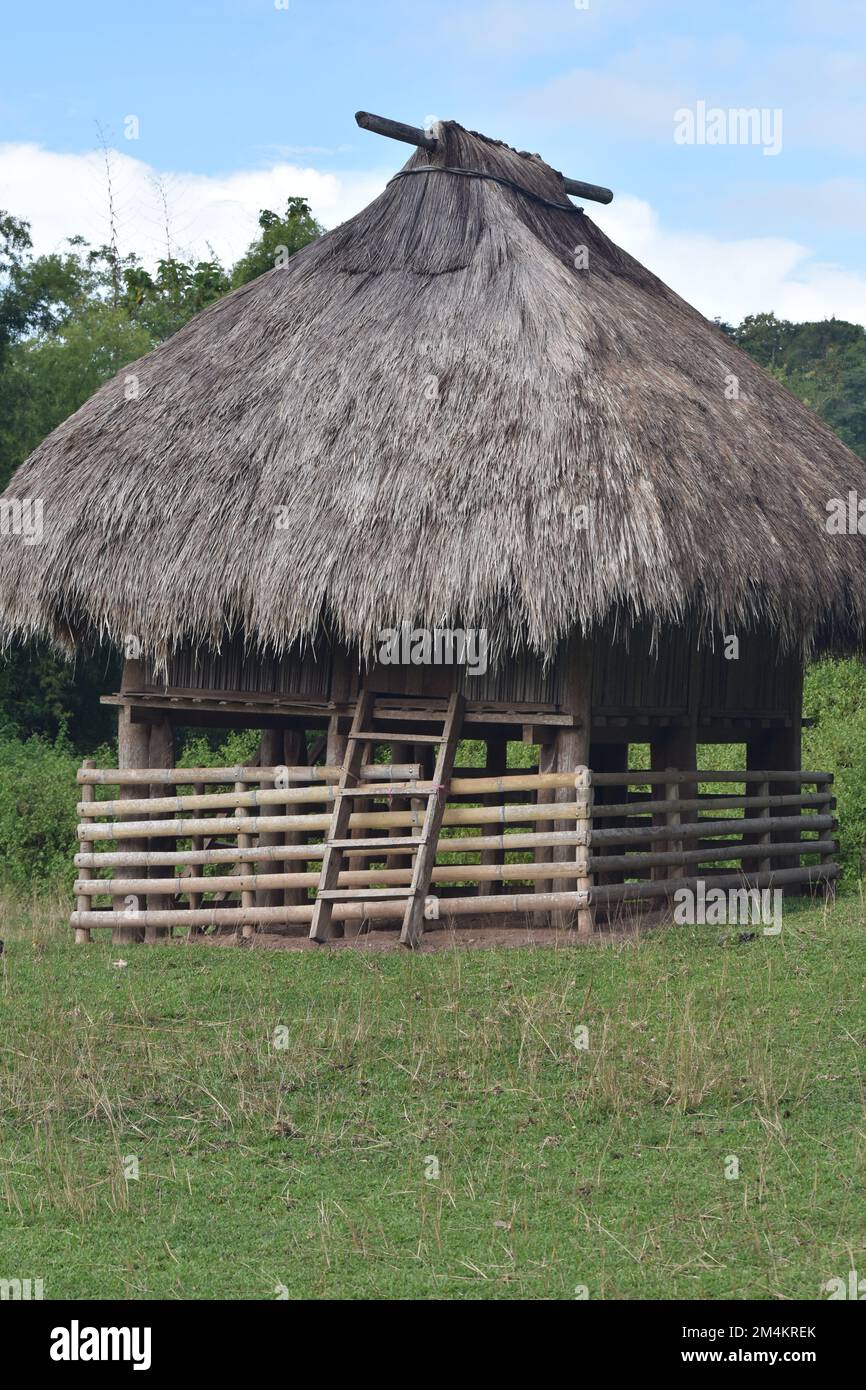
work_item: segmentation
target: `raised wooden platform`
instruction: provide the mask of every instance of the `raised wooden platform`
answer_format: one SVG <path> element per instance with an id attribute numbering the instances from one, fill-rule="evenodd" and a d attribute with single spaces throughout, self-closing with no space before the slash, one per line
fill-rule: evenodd
<path id="1" fill-rule="evenodd" d="M 101 697 L 101 704 L 129 709 L 134 722 L 150 722 L 157 718 L 168 718 L 179 725 L 210 724 L 255 727 L 287 726 L 309 728 L 326 728 L 333 717 L 350 725 L 355 709 L 355 701 L 339 702 L 245 692 L 145 688 Z M 546 728 L 575 727 L 578 721 L 558 706 L 526 703 L 505 704 L 496 702 L 466 700 L 463 724 L 477 731 L 489 728 L 520 741 L 525 730 Z M 385 696 L 378 702 L 383 718 L 414 723 L 422 722 L 426 713 L 431 724 L 440 723 L 447 709 L 448 699 L 400 699 Z"/>

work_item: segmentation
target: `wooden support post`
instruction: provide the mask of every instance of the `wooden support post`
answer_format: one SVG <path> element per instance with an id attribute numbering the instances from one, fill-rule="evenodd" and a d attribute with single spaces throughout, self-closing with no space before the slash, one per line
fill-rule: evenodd
<path id="1" fill-rule="evenodd" d="M 651 766 L 653 771 L 697 771 L 697 748 L 696 725 L 691 725 L 655 731 L 651 743 Z M 689 822 L 697 819 L 697 812 L 673 810 L 654 814 L 652 818 L 653 825 L 664 826 Z M 664 800 L 694 799 L 697 795 L 698 782 L 682 784 L 678 787 L 669 783 L 665 785 Z M 651 878 L 658 880 L 681 875 L 665 869 L 655 868 L 651 873 Z M 736 856 L 736 847 L 732 848 L 732 856 Z"/>
<path id="2" fill-rule="evenodd" d="M 199 910 L 202 900 L 202 893 L 191 893 L 188 899 L 190 912 Z M 195 853 L 199 853 L 204 850 L 205 844 L 204 836 L 192 836 L 191 841 L 191 850 Z M 187 941 L 203 933 L 203 928 L 190 926 L 187 932 Z M 203 795 L 205 791 L 205 783 L 194 783 L 194 794 Z"/>
<path id="3" fill-rule="evenodd" d="M 355 683 L 353 670 L 347 652 L 340 647 L 334 647 L 332 654 L 332 663 L 330 697 L 333 702 L 340 704 L 348 703 L 351 699 Z M 329 721 L 326 750 L 326 765 L 331 766 L 342 767 L 345 760 L 348 743 L 348 726 L 345 732 L 341 731 L 338 717 L 334 714 Z M 332 919 L 330 925 L 330 935 L 336 939 L 345 936 L 345 927 L 342 921 Z"/>
<path id="4" fill-rule="evenodd" d="M 241 919 L 241 934 L 244 939 L 252 939 L 255 934 L 254 918 L 245 915 L 248 910 L 255 908 L 255 893 L 244 889 L 241 894 L 241 904 L 244 914 Z M 246 874 L 252 872 L 252 864 L 244 859 L 243 851 L 252 845 L 252 837 L 246 833 L 238 833 L 237 837 L 238 853 L 238 874 Z M 234 813 L 236 817 L 243 819 L 247 813 L 239 807 Z M 235 782 L 235 791 L 242 791 L 246 788 L 244 782 Z"/>
<path id="5" fill-rule="evenodd" d="M 259 749 L 259 766 L 286 769 L 303 766 L 307 759 L 307 747 L 302 730 L 295 728 L 265 728 L 261 734 Z M 295 906 L 307 901 L 306 893 L 300 888 L 264 888 L 256 893 L 256 905 L 260 908 L 277 908 L 284 905 Z M 259 844 L 269 848 L 273 845 L 303 845 L 303 832 L 295 830 L 263 830 L 259 836 Z M 294 785 L 286 772 L 279 771 L 274 782 L 274 790 L 283 790 Z M 286 816 L 293 811 L 292 806 L 286 806 Z"/>
<path id="6" fill-rule="evenodd" d="M 600 743 L 593 742 L 590 747 L 589 765 L 594 773 L 607 772 L 627 772 L 629 764 L 629 745 L 625 743 Z M 594 807 L 607 804 L 619 804 L 627 801 L 627 785 L 594 786 Z M 623 882 L 623 875 L 618 872 L 606 871 L 597 875 L 595 881 L 600 885 L 604 885 Z M 621 828 L 627 823 L 626 817 L 605 817 L 599 820 L 599 824 L 608 829 Z"/>
<path id="7" fill-rule="evenodd" d="M 149 725 L 132 721 L 130 707 L 121 706 L 118 713 L 118 767 L 121 772 L 126 768 L 147 768 L 149 764 Z M 141 903 L 119 899 L 113 901 L 114 911 L 124 913 L 129 923 L 113 927 L 112 940 L 114 944 L 123 945 L 144 941 L 144 927 L 135 923 L 135 916 L 141 907 Z M 129 659 L 125 661 L 120 691 L 140 689 L 144 682 L 144 667 L 142 661 Z M 134 797 L 137 793 L 136 786 L 125 785 L 121 780 L 119 791 L 120 797 Z M 117 841 L 117 851 L 127 851 L 135 848 L 135 841 Z"/>
<path id="8" fill-rule="evenodd" d="M 88 804 L 92 803 L 95 799 L 96 790 L 94 784 L 84 784 L 81 788 L 81 799 Z M 81 944 L 91 941 L 91 931 L 87 928 L 76 928 L 74 936 L 75 944 Z M 76 900 L 76 911 L 81 912 L 90 910 L 90 900 L 88 895 L 79 895 Z M 93 877 L 93 870 L 81 868 L 78 872 L 78 877 L 90 881 Z M 91 853 L 93 848 L 91 843 L 82 840 L 79 845 L 79 853 Z M 82 767 L 91 768 L 95 767 L 95 760 L 84 760 Z"/>
<path id="9" fill-rule="evenodd" d="M 591 731 L 592 688 L 593 682 L 593 654 L 591 641 L 575 630 L 566 641 L 561 657 L 562 664 L 561 707 L 564 712 L 574 716 L 574 726 L 560 728 L 557 734 L 556 747 L 557 772 L 574 773 L 577 769 L 588 765 Z M 554 848 L 553 862 L 563 862 L 574 857 L 574 851 L 561 845 Z M 575 795 L 573 790 L 562 788 L 555 792 L 556 803 L 572 801 Z M 562 891 L 576 891 L 576 880 L 558 885 Z M 573 823 L 556 822 L 556 830 L 573 830 Z M 560 927 L 568 927 L 570 922 L 558 915 L 554 924 Z"/>
<path id="10" fill-rule="evenodd" d="M 412 761 L 420 765 L 422 776 L 422 780 L 431 781 L 434 775 L 436 759 L 436 754 L 433 747 L 428 744 L 412 744 Z M 423 824 L 427 803 L 426 797 L 421 796 L 410 798 L 409 809 L 413 820 L 412 829 Z M 411 862 L 414 866 L 414 857 Z M 404 827 L 401 833 L 405 833 Z"/>
<path id="11" fill-rule="evenodd" d="M 576 770 L 575 798 L 578 804 L 578 826 L 583 825 L 587 831 L 587 839 L 591 841 L 593 798 L 592 773 L 588 767 L 582 766 Z M 576 882 L 576 891 L 585 893 L 591 897 L 592 889 L 592 881 L 589 868 L 590 846 L 588 844 L 577 849 L 578 876 Z M 580 937 L 590 937 L 594 927 L 594 910 L 589 900 L 586 907 L 577 909 L 577 932 Z"/>
<path id="12" fill-rule="evenodd" d="M 307 746 L 303 730 L 288 729 L 283 732 L 281 752 L 284 767 L 299 766 L 307 762 Z M 307 892 L 302 889 L 285 889 L 281 899 L 277 896 L 274 901 L 282 901 L 285 906 L 298 906 L 308 902 Z M 278 840 L 285 845 L 299 845 L 304 843 L 306 836 L 304 832 L 295 830 L 286 830 Z"/>
<path id="13" fill-rule="evenodd" d="M 284 757 L 283 732 L 282 728 L 271 728 L 262 730 L 259 746 L 259 766 L 270 768 L 293 765 L 294 759 L 290 760 Z M 283 898 L 282 891 L 277 889 L 261 890 L 256 893 L 256 907 L 274 907 L 280 905 Z M 279 832 L 269 831 L 260 833 L 258 838 L 260 846 L 270 846 L 283 843 L 283 837 Z M 279 778 L 274 784 L 275 788 L 280 785 Z"/>
<path id="14" fill-rule="evenodd" d="M 558 749 L 555 737 L 551 734 L 548 741 L 539 745 L 539 773 L 544 774 L 555 772 L 557 768 Z M 547 805 L 553 802 L 555 793 L 551 789 L 540 788 L 536 793 L 536 805 Z M 535 857 L 538 862 L 553 862 L 553 850 L 551 846 L 539 847 Z M 538 895 L 547 894 L 553 891 L 553 881 L 545 879 L 537 882 L 534 890 Z M 543 911 L 533 914 L 533 924 L 541 929 L 549 925 L 549 914 Z"/>
<path id="15" fill-rule="evenodd" d="M 338 704 L 347 704 L 351 699 L 356 683 L 353 678 L 354 674 L 348 655 L 341 647 L 333 649 L 330 697 L 331 701 Z M 342 766 L 346 753 L 348 726 L 344 721 L 346 731 L 341 731 L 338 718 L 335 714 L 329 721 L 326 752 L 326 763 L 330 766 Z"/>
<path id="16" fill-rule="evenodd" d="M 391 764 L 408 763 L 412 762 L 412 743 L 402 743 L 392 742 L 391 747 Z M 388 869 L 411 869 L 412 858 L 404 853 L 388 855 L 384 866 Z M 397 811 L 404 811 L 409 809 L 411 803 L 409 799 L 404 797 L 394 797 L 391 809 Z M 398 828 L 393 828 L 390 833 L 392 837 L 399 837 L 403 832 Z"/>
<path id="17" fill-rule="evenodd" d="M 166 718 L 149 725 L 148 768 L 173 768 L 175 763 L 174 732 L 172 725 Z M 173 898 L 163 894 L 147 893 L 147 909 L 155 911 L 170 910 L 173 906 Z M 145 941 L 152 944 L 165 939 L 171 935 L 171 928 L 147 927 L 145 931 Z M 155 851 L 174 849 L 175 839 L 156 837 L 149 840 L 149 848 Z M 148 877 L 156 879 L 172 875 L 170 870 L 158 865 L 150 868 Z M 161 797 L 165 788 L 151 783 L 150 791 L 151 797 Z M 171 819 L 172 813 L 162 813 L 162 819 Z M 152 818 L 158 822 L 160 816 L 156 815 Z"/>
<path id="18" fill-rule="evenodd" d="M 349 855 L 345 862 L 347 870 L 356 872 L 368 866 L 362 857 Z M 373 763 L 375 758 L 375 742 L 369 742 L 364 745 L 362 756 L 362 765 L 367 765 Z M 364 831 L 353 827 L 349 832 L 349 838 L 364 839 Z M 389 801 L 389 806 L 393 803 Z"/>
<path id="19" fill-rule="evenodd" d="M 666 814 L 666 825 L 671 828 L 675 828 L 681 824 L 681 812 L 679 808 L 679 804 L 681 793 L 679 784 L 674 781 L 665 785 L 665 799 L 671 808 Z M 671 867 L 669 874 L 670 878 L 679 878 L 687 876 L 685 865 Z M 683 841 L 674 839 L 668 842 L 671 851 L 678 854 L 683 852 Z"/>
<path id="20" fill-rule="evenodd" d="M 485 769 L 489 775 L 501 776 L 505 774 L 507 769 L 507 743 L 505 737 L 498 735 L 489 735 L 486 740 L 486 754 Z M 479 862 L 484 865 L 502 865 L 505 861 L 504 851 L 498 849 L 482 851 Z M 495 882 L 489 886 L 479 880 L 478 889 L 479 894 L 502 891 L 501 884 Z M 483 805 L 495 805 L 504 803 L 504 796 L 500 792 L 483 797 Z"/>
<path id="21" fill-rule="evenodd" d="M 681 796 L 679 783 L 672 781 L 663 785 L 662 792 L 666 808 L 664 812 L 653 813 L 652 820 L 654 826 L 660 825 L 674 828 L 680 824 L 682 814 L 679 807 Z M 684 866 L 670 868 L 658 867 L 652 869 L 650 876 L 652 880 L 657 881 L 683 876 L 685 871 Z M 682 852 L 684 843 L 680 840 L 671 839 L 666 842 L 666 847 L 673 853 Z M 682 770 L 671 766 L 663 770 L 670 771 Z"/>
<path id="22" fill-rule="evenodd" d="M 771 870 L 771 861 L 768 851 L 767 855 L 761 857 L 753 872 L 766 873 Z M 770 782 L 761 782 L 754 790 L 754 794 L 759 797 L 770 797 Z M 755 842 L 768 847 L 771 842 L 771 832 L 765 831 L 755 838 Z M 765 810 L 760 808 L 746 808 L 745 813 L 746 818 L 750 818 L 749 813 L 753 809 L 755 815 L 769 815 L 769 808 Z"/>
<path id="23" fill-rule="evenodd" d="M 747 743 L 747 766 L 749 770 L 766 770 L 770 772 L 797 771 L 801 769 L 802 725 L 802 668 L 799 681 L 791 696 L 793 708 L 790 725 L 763 730 Z M 774 872 L 799 867 L 799 857 L 770 855 L 770 867 Z M 770 795 L 780 795 L 791 789 L 786 782 L 769 781 L 768 788 Z M 790 841 L 797 837 L 787 832 L 773 831 L 771 835 L 770 844 L 776 843 L 781 839 Z M 786 890 L 793 894 L 801 891 L 795 883 Z"/>

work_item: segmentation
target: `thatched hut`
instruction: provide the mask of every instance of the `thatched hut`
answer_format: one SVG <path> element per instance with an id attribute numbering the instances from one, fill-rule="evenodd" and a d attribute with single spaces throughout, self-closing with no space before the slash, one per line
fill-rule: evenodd
<path id="1" fill-rule="evenodd" d="M 98 917 L 126 936 L 211 923 L 246 929 L 309 923 L 320 940 L 351 919 L 398 918 L 415 941 L 425 913 L 581 911 L 589 904 L 663 895 L 714 864 L 759 883 L 808 882 L 834 875 L 829 777 L 800 769 L 803 652 L 859 633 L 866 609 L 862 537 L 827 533 L 828 502 L 866 492 L 866 467 L 826 425 L 710 323 L 616 245 L 567 196 L 573 185 L 543 161 L 449 122 L 423 135 L 408 164 L 369 207 L 280 266 L 222 299 L 105 386 L 43 442 L 12 479 L 4 503 L 40 498 L 45 510 L 41 544 L 4 533 L 0 547 L 0 619 L 8 636 L 46 636 L 70 652 L 98 636 L 128 655 L 118 705 L 124 799 L 93 815 L 93 787 L 118 773 L 86 768 L 77 929 L 84 936 Z M 232 770 L 232 784 L 173 770 L 173 729 L 196 724 L 262 728 L 259 766 Z M 745 744 L 747 772 L 734 779 L 743 816 L 735 867 L 713 794 L 699 795 L 698 744 Z M 443 866 L 439 826 L 465 823 L 482 801 L 476 879 Z M 538 747 L 537 764 L 517 783 L 503 779 L 509 740 Z M 450 774 L 458 736 L 482 741 L 487 764 Z M 121 869 L 110 885 L 115 912 L 93 913 L 95 871 Z M 629 776 L 629 746 L 649 745 L 652 774 Z M 790 819 L 815 812 L 808 856 Z M 441 631 L 469 633 L 469 651 L 436 646 Z M 208 891 L 203 868 L 223 863 L 219 890 Z M 306 800 L 333 803 L 299 827 Z M 165 784 L 198 783 L 185 797 L 165 797 Z M 642 834 L 645 853 L 621 859 Z M 141 920 L 121 921 L 125 899 Z M 382 775 L 396 779 L 383 803 Z M 396 841 L 385 859 L 382 832 Z"/>

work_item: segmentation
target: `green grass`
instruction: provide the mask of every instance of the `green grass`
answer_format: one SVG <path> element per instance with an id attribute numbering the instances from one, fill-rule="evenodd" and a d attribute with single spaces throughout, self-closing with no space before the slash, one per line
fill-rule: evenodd
<path id="1" fill-rule="evenodd" d="M 44 1278 L 46 1298 L 272 1298 L 281 1283 L 292 1298 L 571 1299 L 582 1284 L 593 1298 L 819 1298 L 824 1280 L 863 1267 L 863 910 L 853 895 L 828 913 L 807 904 L 787 909 L 782 937 L 721 945 L 718 928 L 668 929 L 625 944 L 577 948 L 376 954 L 350 949 L 302 953 L 193 947 L 136 947 L 112 948 L 103 935 L 91 947 L 72 947 L 59 911 L 5 909 L 0 991 L 0 1277 Z M 128 1154 L 139 1158 L 139 1180 L 123 1177 Z M 575 1029 L 587 1027 L 589 1050 L 574 1046 Z M 739 1158 L 739 1179 L 724 1176 L 730 1154 Z M 280 1027 L 288 1047 L 273 1046 Z"/>

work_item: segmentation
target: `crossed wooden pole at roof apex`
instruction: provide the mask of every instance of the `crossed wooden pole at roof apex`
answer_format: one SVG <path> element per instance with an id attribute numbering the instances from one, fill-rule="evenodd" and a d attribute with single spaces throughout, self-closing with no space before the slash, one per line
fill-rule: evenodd
<path id="1" fill-rule="evenodd" d="M 435 135 L 426 130 L 363 111 L 357 111 L 355 118 L 359 126 L 372 132 L 412 145 L 430 150 L 437 149 L 439 143 Z M 562 175 L 562 181 L 566 192 L 572 195 L 605 204 L 612 202 L 613 193 L 610 189 L 573 179 Z"/>

